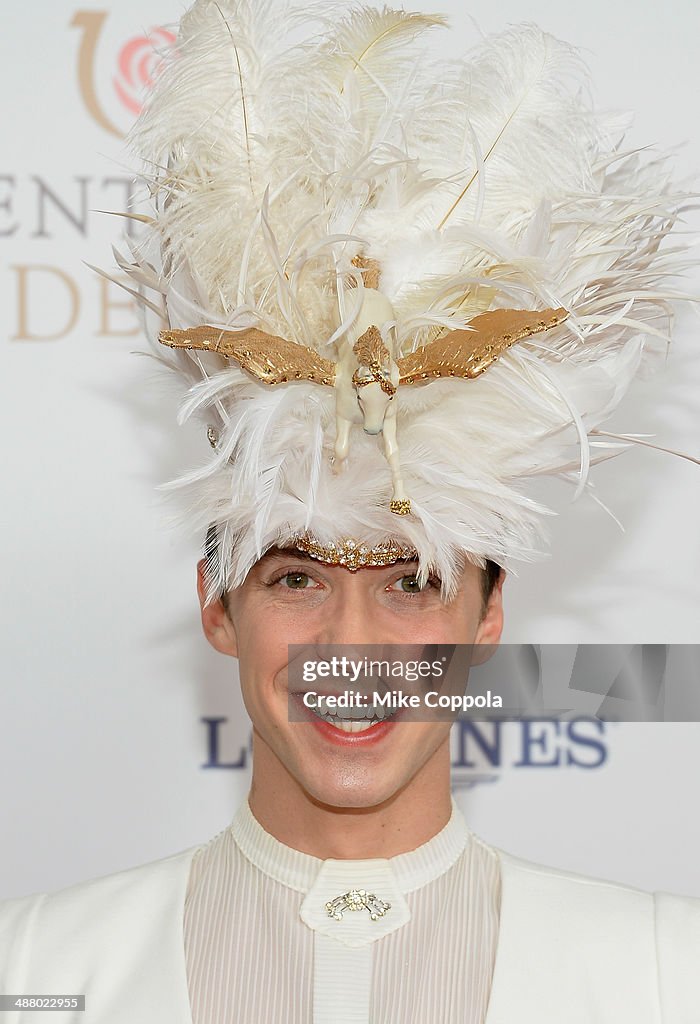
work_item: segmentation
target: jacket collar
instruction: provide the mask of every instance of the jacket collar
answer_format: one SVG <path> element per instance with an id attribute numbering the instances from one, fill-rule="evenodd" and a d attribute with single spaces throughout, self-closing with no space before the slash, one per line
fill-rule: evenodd
<path id="1" fill-rule="evenodd" d="M 299 916 L 310 929 L 350 948 L 367 947 L 407 924 L 412 917 L 406 895 L 425 886 L 446 872 L 458 859 L 472 836 L 454 800 L 450 818 L 442 830 L 415 850 L 390 858 L 346 859 L 320 859 L 289 847 L 264 830 L 252 813 L 246 799 L 239 809 L 229 829 L 231 836 L 247 859 L 268 877 L 304 895 Z"/>
<path id="2" fill-rule="evenodd" d="M 347 882 L 346 888 L 352 888 L 367 870 L 377 865 L 385 865 L 391 872 L 398 888 L 404 895 L 420 888 L 442 875 L 457 861 L 472 835 L 460 810 L 453 799 L 450 818 L 444 828 L 428 841 L 414 850 L 389 859 L 343 860 L 323 860 L 286 846 L 265 830 L 253 815 L 246 799 L 237 812 L 229 828 L 234 839 L 247 859 L 269 877 L 288 887 L 305 894 L 311 890 L 324 868 L 331 868 L 338 883 Z"/>

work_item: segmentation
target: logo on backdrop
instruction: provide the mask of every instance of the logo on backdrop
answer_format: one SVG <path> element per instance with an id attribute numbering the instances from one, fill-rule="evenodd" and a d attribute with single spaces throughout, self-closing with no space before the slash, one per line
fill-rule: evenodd
<path id="1" fill-rule="evenodd" d="M 592 717 L 583 716 L 564 720 L 553 718 L 526 718 L 516 721 L 479 721 L 460 717 L 452 727 L 451 742 L 452 784 L 455 789 L 471 788 L 480 784 L 497 782 L 512 771 L 527 771 L 533 774 L 548 770 L 595 770 L 603 767 L 609 759 L 607 732 L 611 724 Z M 200 718 L 205 731 L 204 740 L 206 756 L 200 767 L 204 769 L 247 770 L 251 767 L 251 742 L 241 743 L 239 733 L 224 715 Z"/>
<path id="2" fill-rule="evenodd" d="M 150 84 L 161 62 L 163 49 L 175 41 L 175 34 L 163 27 L 155 27 L 148 34 L 135 36 L 125 42 L 112 58 L 115 68 L 111 81 L 115 96 L 131 123 L 141 109 L 144 91 Z M 105 66 L 104 59 L 97 60 L 98 45 L 108 13 L 104 11 L 76 11 L 70 26 L 80 29 L 81 33 L 77 62 L 78 83 L 82 100 L 87 111 L 92 118 L 104 131 L 121 138 L 125 133 L 106 109 L 98 91 L 96 70 Z"/>
<path id="3" fill-rule="evenodd" d="M 89 263 L 84 244 L 97 230 L 136 237 L 138 226 L 133 218 L 109 225 L 105 213 L 131 213 L 136 208 L 132 175 L 116 173 L 100 159 L 92 173 L 83 166 L 78 173 L 58 172 L 54 180 L 51 161 L 33 173 L 17 174 L 5 169 L 0 176 L 0 242 L 11 239 L 13 243 L 38 240 L 41 250 L 40 259 L 7 264 L 1 271 L 9 275 L 15 299 L 11 341 L 46 342 L 63 339 L 76 330 L 102 337 L 132 337 L 142 332 L 133 301 L 113 283 L 82 267 L 66 256 L 70 246 L 77 247 L 84 262 Z M 83 107 L 99 128 L 120 141 L 140 111 L 143 93 L 157 71 L 164 49 L 175 41 L 175 34 L 163 27 L 111 42 L 105 28 L 109 15 L 107 11 L 77 10 L 68 25 L 77 31 L 77 79 Z M 106 260 L 101 256 L 96 262 L 103 267 Z M 89 292 L 94 301 L 84 301 Z"/>

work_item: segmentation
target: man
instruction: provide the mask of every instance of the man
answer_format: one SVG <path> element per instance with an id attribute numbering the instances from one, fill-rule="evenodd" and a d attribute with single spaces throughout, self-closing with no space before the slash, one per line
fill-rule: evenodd
<path id="1" fill-rule="evenodd" d="M 465 63 L 436 65 L 420 46 L 421 35 L 443 19 L 356 6 L 290 50 L 299 20 L 279 5 L 199 0 L 182 20 L 179 37 L 136 131 L 155 204 L 146 238 L 121 265 L 139 287 L 154 290 L 146 305 L 161 316 L 159 339 L 190 385 L 181 418 L 201 412 L 211 450 L 207 462 L 178 481 L 189 500 L 182 518 L 194 530 L 213 524 L 197 580 L 204 633 L 217 650 L 238 660 L 244 699 L 255 730 L 251 792 L 228 828 L 204 845 L 55 894 L 22 898 L 0 906 L 0 988 L 13 993 L 85 992 L 88 1024 L 425 1022 L 485 1024 L 687 1024 L 699 1021 L 700 900 L 651 894 L 521 861 L 475 838 L 449 795 L 448 720 L 387 713 L 377 700 L 336 713 L 337 684 L 316 688 L 326 707 L 308 707 L 298 652 L 380 645 L 492 648 L 501 635 L 504 567 L 535 554 L 543 509 L 526 490 L 532 477 L 555 472 L 587 488 L 590 465 L 608 452 L 599 426 L 619 402 L 654 339 L 665 335 L 679 247 L 662 248 L 685 201 L 656 167 L 622 155 L 567 77 L 579 67 L 571 49 L 531 27 L 509 30 Z"/>
<path id="2" fill-rule="evenodd" d="M 468 831 L 450 796 L 449 720 L 402 722 L 364 717 L 366 708 L 354 712 L 364 731 L 345 731 L 350 717 L 289 721 L 289 642 L 312 649 L 318 643 L 349 654 L 360 644 L 396 644 L 496 643 L 502 626 L 501 574 L 485 598 L 485 571 L 466 565 L 456 598 L 445 604 L 434 581 L 417 586 L 417 563 L 405 560 L 356 570 L 312 560 L 296 549 L 270 549 L 227 600 L 205 605 L 205 561 L 198 566 L 204 632 L 217 651 L 238 658 L 244 700 L 253 724 L 253 771 L 249 802 L 238 815 L 233 834 L 227 830 L 196 856 L 185 916 L 192 1000 L 201 1020 L 215 1020 L 224 1000 L 238 1020 L 482 1020 L 488 998 L 498 916 L 499 882 L 495 855 L 475 839 L 468 847 Z M 392 905 L 380 919 L 372 920 L 370 910 L 346 913 L 340 922 L 329 916 L 325 904 L 346 892 L 365 889 Z M 338 936 L 350 926 L 352 945 L 337 942 Z M 473 907 L 466 916 L 463 898 L 472 893 Z M 264 921 L 277 920 L 280 929 L 260 927 Z M 400 866 L 396 877 L 387 862 Z"/>

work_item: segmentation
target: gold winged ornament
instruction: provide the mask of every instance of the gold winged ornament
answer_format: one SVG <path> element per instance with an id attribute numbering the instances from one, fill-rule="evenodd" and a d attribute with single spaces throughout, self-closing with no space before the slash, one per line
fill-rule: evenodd
<path id="1" fill-rule="evenodd" d="M 335 363 L 323 357 L 316 350 L 252 328 L 234 332 L 218 329 L 208 325 L 184 330 L 162 330 L 159 335 L 160 342 L 174 348 L 203 350 L 216 353 L 235 360 L 246 370 L 263 382 L 271 385 L 303 379 L 330 386 L 334 385 Z"/>
<path id="2" fill-rule="evenodd" d="M 159 336 L 160 342 L 170 347 L 214 352 L 232 359 L 263 383 L 273 385 L 306 379 L 336 389 L 336 436 L 334 469 L 336 473 L 348 456 L 350 429 L 353 423 L 360 423 L 368 434 L 384 434 L 384 452 L 392 472 L 393 493 L 390 508 L 394 514 L 410 514 L 411 506 L 403 487 L 396 436 L 396 405 L 393 401 L 398 387 L 424 383 L 444 377 L 476 378 L 488 369 L 507 348 L 519 341 L 559 326 L 569 315 L 564 308 L 548 308 L 540 311 L 500 309 L 480 314 L 473 318 L 466 329 L 453 331 L 405 356 L 395 356 L 384 343 L 377 323 L 368 325 L 353 344 L 342 344 L 339 359 L 335 362 L 324 357 L 314 349 L 253 328 L 234 331 L 205 326 L 182 330 L 163 330 Z M 365 301 L 360 319 L 366 321 L 369 307 L 386 306 L 381 312 L 392 313 L 387 300 L 373 289 L 365 289 Z"/>
<path id="3" fill-rule="evenodd" d="M 205 326 L 182 330 L 162 330 L 158 340 L 171 348 L 204 350 L 229 357 L 264 384 L 275 385 L 304 379 L 336 389 L 336 433 L 334 471 L 338 472 L 348 455 L 351 425 L 360 423 L 367 434 L 383 434 L 384 453 L 391 470 L 393 491 L 390 510 L 397 515 L 409 515 L 412 505 L 404 490 L 396 434 L 396 393 L 399 387 L 428 383 L 443 377 L 476 378 L 486 371 L 512 344 L 560 325 L 569 315 L 565 308 L 537 310 L 497 309 L 474 316 L 466 329 L 452 331 L 404 356 L 397 355 L 393 328 L 387 332 L 389 346 L 383 339 L 379 326 L 396 319 L 389 300 L 374 288 L 365 288 L 362 310 L 349 337 L 339 343 L 338 361 L 329 360 L 312 348 L 252 328 L 234 331 Z"/>

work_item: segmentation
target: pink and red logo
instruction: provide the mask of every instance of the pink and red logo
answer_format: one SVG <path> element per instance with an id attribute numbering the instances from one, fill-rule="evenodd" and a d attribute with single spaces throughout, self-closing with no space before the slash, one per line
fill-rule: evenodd
<path id="1" fill-rule="evenodd" d="M 174 34 L 163 27 L 153 28 L 147 36 L 137 36 L 129 40 L 122 48 L 118 56 L 118 76 L 114 76 L 113 81 L 116 92 L 121 102 L 131 113 L 138 115 L 141 111 L 144 92 L 152 83 L 154 77 L 162 61 L 163 48 L 172 45 L 175 40 Z"/>
<path id="2" fill-rule="evenodd" d="M 164 51 L 174 43 L 176 38 L 173 32 L 163 27 L 156 27 L 147 34 L 136 35 L 121 46 L 116 57 L 117 72 L 112 77 L 113 87 L 121 106 L 133 117 L 140 112 L 145 92 L 155 76 L 163 58 Z M 109 12 L 81 10 L 76 12 L 70 25 L 82 31 L 77 58 L 78 82 L 82 99 L 86 109 L 95 122 L 111 134 L 121 137 L 125 134 L 106 108 L 110 107 L 109 98 L 105 96 L 106 103 L 102 102 L 96 78 L 97 69 L 106 66 L 103 59 L 97 60 L 98 43 Z"/>

